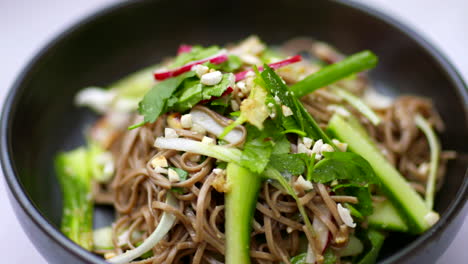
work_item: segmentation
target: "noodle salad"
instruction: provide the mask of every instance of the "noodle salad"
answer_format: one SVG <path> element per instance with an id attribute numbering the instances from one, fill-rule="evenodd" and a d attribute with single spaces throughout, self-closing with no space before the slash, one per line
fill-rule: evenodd
<path id="1" fill-rule="evenodd" d="M 436 132 L 443 132 L 444 124 L 429 99 L 411 95 L 404 95 L 393 98 L 378 93 L 373 87 L 365 71 L 377 66 L 378 59 L 371 51 L 363 51 L 347 57 L 327 44 L 307 38 L 297 38 L 270 48 L 255 36 L 225 47 L 181 45 L 176 56 L 132 74 L 106 87 L 86 87 L 75 96 L 75 104 L 93 109 L 101 116 L 86 132 L 87 143 L 79 148 L 58 154 L 55 161 L 56 172 L 62 189 L 64 204 L 61 231 L 83 248 L 101 255 L 110 263 L 325 263 L 375 263 L 390 231 L 419 235 L 438 222 L 439 215 L 433 208 L 435 193 L 442 184 L 447 161 L 455 156 L 454 151 L 442 151 Z M 93 226 L 94 209 L 103 206 L 112 207 L 116 217 L 108 226 L 97 228 Z"/>

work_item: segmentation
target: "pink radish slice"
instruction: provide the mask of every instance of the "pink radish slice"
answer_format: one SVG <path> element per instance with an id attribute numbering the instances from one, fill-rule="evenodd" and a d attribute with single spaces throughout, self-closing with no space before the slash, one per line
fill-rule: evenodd
<path id="1" fill-rule="evenodd" d="M 180 45 L 179 49 L 178 47 L 177 55 L 179 55 L 183 53 L 187 53 L 191 51 L 192 50 L 192 46 L 188 45 L 181 44 L 183 45 Z"/>
<path id="2" fill-rule="evenodd" d="M 318 217 L 314 217 L 312 225 L 315 232 L 318 238 L 319 243 L 319 247 L 323 253 L 328 243 L 329 239 L 329 231 L 327 227 Z M 325 208 L 324 205 L 317 205 L 318 209 L 320 210 L 322 215 L 325 215 L 326 218 L 331 219 L 331 216 L 330 211 Z"/>
<path id="3" fill-rule="evenodd" d="M 286 66 L 293 63 L 298 62 L 302 60 L 302 57 L 299 55 L 297 55 L 281 61 L 279 61 L 274 63 L 268 64 L 270 68 L 277 69 Z M 247 71 L 240 72 L 236 74 L 235 73 L 236 81 L 236 82 L 241 80 L 245 79 L 247 74 L 253 70 L 245 70 Z M 263 67 L 261 66 L 257 68 L 259 69 L 257 70 L 262 71 L 263 69 Z"/>
<path id="4" fill-rule="evenodd" d="M 155 79 L 160 81 L 168 78 L 177 76 L 183 73 L 190 71 L 193 66 L 198 64 L 202 64 L 206 62 L 209 62 L 215 64 L 219 64 L 228 60 L 228 56 L 227 56 L 225 51 L 222 51 L 217 54 L 211 57 L 204 59 L 196 61 L 191 62 L 185 65 L 172 70 L 155 72 L 154 75 Z"/>

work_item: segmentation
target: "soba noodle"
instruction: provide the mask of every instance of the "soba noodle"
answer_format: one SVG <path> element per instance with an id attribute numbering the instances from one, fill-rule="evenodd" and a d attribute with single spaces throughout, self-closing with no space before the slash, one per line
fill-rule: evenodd
<path id="1" fill-rule="evenodd" d="M 118 254 L 134 248 L 151 234 L 160 221 L 164 211 L 173 214 L 177 220 L 170 232 L 152 250 L 152 257 L 131 263 L 223 263 L 225 248 L 224 219 L 224 194 L 216 189 L 217 174 L 213 173 L 217 160 L 192 153 L 181 153 L 174 150 L 156 149 L 153 145 L 156 138 L 164 135 L 164 128 L 170 126 L 167 119 L 175 117 L 166 114 L 159 117 L 156 122 L 122 133 L 114 139 L 109 147 L 116 161 L 116 173 L 111 183 L 95 186 L 94 200 L 98 203 L 113 204 L 117 216 L 112 228 L 114 250 L 99 250 L 100 254 L 112 252 Z M 356 115 L 391 163 L 395 165 L 419 193 L 425 193 L 425 185 L 428 175 L 423 171 L 429 160 L 429 148 L 427 140 L 414 124 L 413 117 L 416 113 L 422 114 L 441 132 L 445 126 L 429 100 L 413 96 L 400 96 L 388 107 L 375 110 L 384 118 L 379 126 L 372 125 L 361 114 L 350 107 L 345 108 Z M 250 255 L 254 263 L 290 263 L 290 259 L 302 250 L 303 241 L 307 240 L 316 256 L 320 257 L 322 253 L 320 238 L 313 234 L 306 228 L 295 201 L 281 188 L 266 180 L 262 185 L 256 206 L 252 226 Z M 330 188 L 317 182 L 311 192 L 298 192 L 299 199 L 311 220 L 321 222 L 331 234 L 330 241 L 333 250 L 338 250 L 346 245 L 354 230 L 344 224 L 337 209 L 337 203 L 357 203 L 357 197 L 331 194 Z M 324 128 L 336 109 L 330 106 L 343 103 L 342 99 L 324 88 L 306 96 L 302 100 L 307 110 Z M 304 51 L 329 63 L 339 61 L 344 56 L 325 45 L 305 38 L 289 42 L 282 47 L 284 52 L 293 54 Z M 157 156 L 164 156 L 171 166 L 185 170 L 189 175 L 186 181 L 173 183 L 165 176 L 154 171 L 150 161 Z M 345 85 L 356 94 L 363 94 L 366 89 L 371 89 L 365 75 L 359 75 L 357 79 Z M 196 109 L 206 113 L 222 126 L 227 126 L 232 121 L 205 107 L 196 105 Z M 436 186 L 442 185 L 446 161 L 454 156 L 452 152 L 442 152 Z M 180 137 L 201 141 L 204 135 L 174 126 Z M 164 202 L 166 194 L 171 188 L 178 188 L 179 192 L 173 192 L 179 203 L 177 209 Z M 279 74 L 290 84 L 298 80 L 286 71 L 278 70 Z M 245 142 L 246 130 L 240 127 L 243 137 L 238 141 L 228 146 L 240 146 Z M 233 100 L 240 104 L 242 99 L 235 90 Z M 317 70 L 312 66 L 304 66 L 307 73 Z M 134 117 L 127 125 L 135 124 L 139 117 Z M 374 201 L 383 201 L 382 197 L 375 196 Z M 291 185 L 297 179 L 292 176 Z"/>

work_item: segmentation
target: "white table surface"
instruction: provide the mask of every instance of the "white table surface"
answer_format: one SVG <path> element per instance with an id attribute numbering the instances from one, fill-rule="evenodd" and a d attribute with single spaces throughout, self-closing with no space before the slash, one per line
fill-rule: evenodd
<path id="1" fill-rule="evenodd" d="M 6 93 L 21 69 L 32 56 L 53 37 L 87 14 L 117 1 L 113 0 L 80 0 L 76 1 L 40 0 L 0 0 L 0 103 L 2 103 Z M 409 24 L 419 31 L 440 48 L 458 68 L 466 80 L 468 80 L 468 14 L 468 0 L 356 0 L 379 8 Z M 2 258 L 10 263 L 28 263 L 37 264 L 46 262 L 33 246 L 19 225 L 6 195 L 5 183 L 0 171 L 0 210 L 2 214 L 0 226 L 0 251 Z M 437 262 L 441 264 L 446 263 L 465 263 L 468 258 L 468 220 L 465 219 L 464 225 L 447 251 Z"/>

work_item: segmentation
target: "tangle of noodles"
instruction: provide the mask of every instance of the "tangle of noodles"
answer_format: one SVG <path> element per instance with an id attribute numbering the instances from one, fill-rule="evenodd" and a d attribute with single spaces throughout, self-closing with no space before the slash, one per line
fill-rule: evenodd
<path id="1" fill-rule="evenodd" d="M 169 115 L 159 116 L 156 122 L 119 134 L 109 147 L 116 161 L 116 175 L 109 184 L 95 186 L 94 200 L 98 203 L 112 204 L 115 209 L 117 217 L 113 225 L 113 242 L 115 249 L 109 251 L 119 254 L 135 247 L 151 234 L 158 224 L 164 212 L 174 213 L 177 221 L 166 237 L 152 249 L 152 257 L 131 263 L 223 263 L 225 247 L 224 222 L 224 194 L 214 189 L 216 160 L 191 153 L 180 153 L 176 151 L 156 149 L 153 145 L 156 138 L 163 136 Z M 413 96 L 403 96 L 396 98 L 390 106 L 374 110 L 383 118 L 380 126 L 374 126 L 364 117 L 327 89 L 321 89 L 301 99 L 306 108 L 322 127 L 326 126 L 334 111 L 329 105 L 344 104 L 347 110 L 357 116 L 369 133 L 376 141 L 386 157 L 410 182 L 417 192 L 424 194 L 427 176 L 420 168 L 429 162 L 429 147 L 426 139 L 412 119 L 416 113 L 423 115 L 441 132 L 445 126 L 429 100 Z M 260 190 L 252 226 L 250 255 L 254 263 L 290 263 L 290 259 L 303 249 L 305 239 L 314 247 L 313 251 L 318 255 L 323 254 L 316 236 L 309 234 L 299 213 L 296 202 L 284 191 L 272 182 L 265 181 Z M 314 184 L 314 191 L 297 194 L 310 219 L 319 219 L 327 229 L 330 235 L 329 242 L 334 250 L 344 247 L 353 229 L 345 225 L 338 214 L 337 203 L 357 203 L 356 197 L 332 195 L 329 187 L 322 184 Z M 288 55 L 307 50 L 311 56 L 330 63 L 340 60 L 343 56 L 328 46 L 308 39 L 296 39 L 285 44 L 281 50 Z M 183 169 L 189 173 L 187 180 L 171 184 L 166 176 L 154 171 L 150 162 L 153 157 L 164 156 L 172 167 Z M 357 95 L 362 95 L 369 85 L 365 75 L 360 74 L 357 78 L 340 84 Z M 452 152 L 442 152 L 438 173 L 437 186 L 442 185 L 446 161 L 454 156 Z M 164 203 L 166 193 L 173 187 L 183 191 L 173 193 L 180 203 L 177 209 Z M 228 119 L 205 107 L 195 107 L 208 114 L 221 126 L 229 125 Z M 204 135 L 177 127 L 179 137 L 201 141 Z M 299 80 L 284 69 L 277 72 L 290 84 Z M 240 146 L 245 141 L 246 131 L 241 126 L 242 140 L 229 146 Z M 317 68 L 298 63 L 308 73 L 314 72 Z M 242 100 L 235 90 L 233 98 L 239 105 Z M 382 197 L 375 196 L 373 201 L 383 201 Z M 139 122 L 138 118 L 134 118 L 128 125 Z"/>

